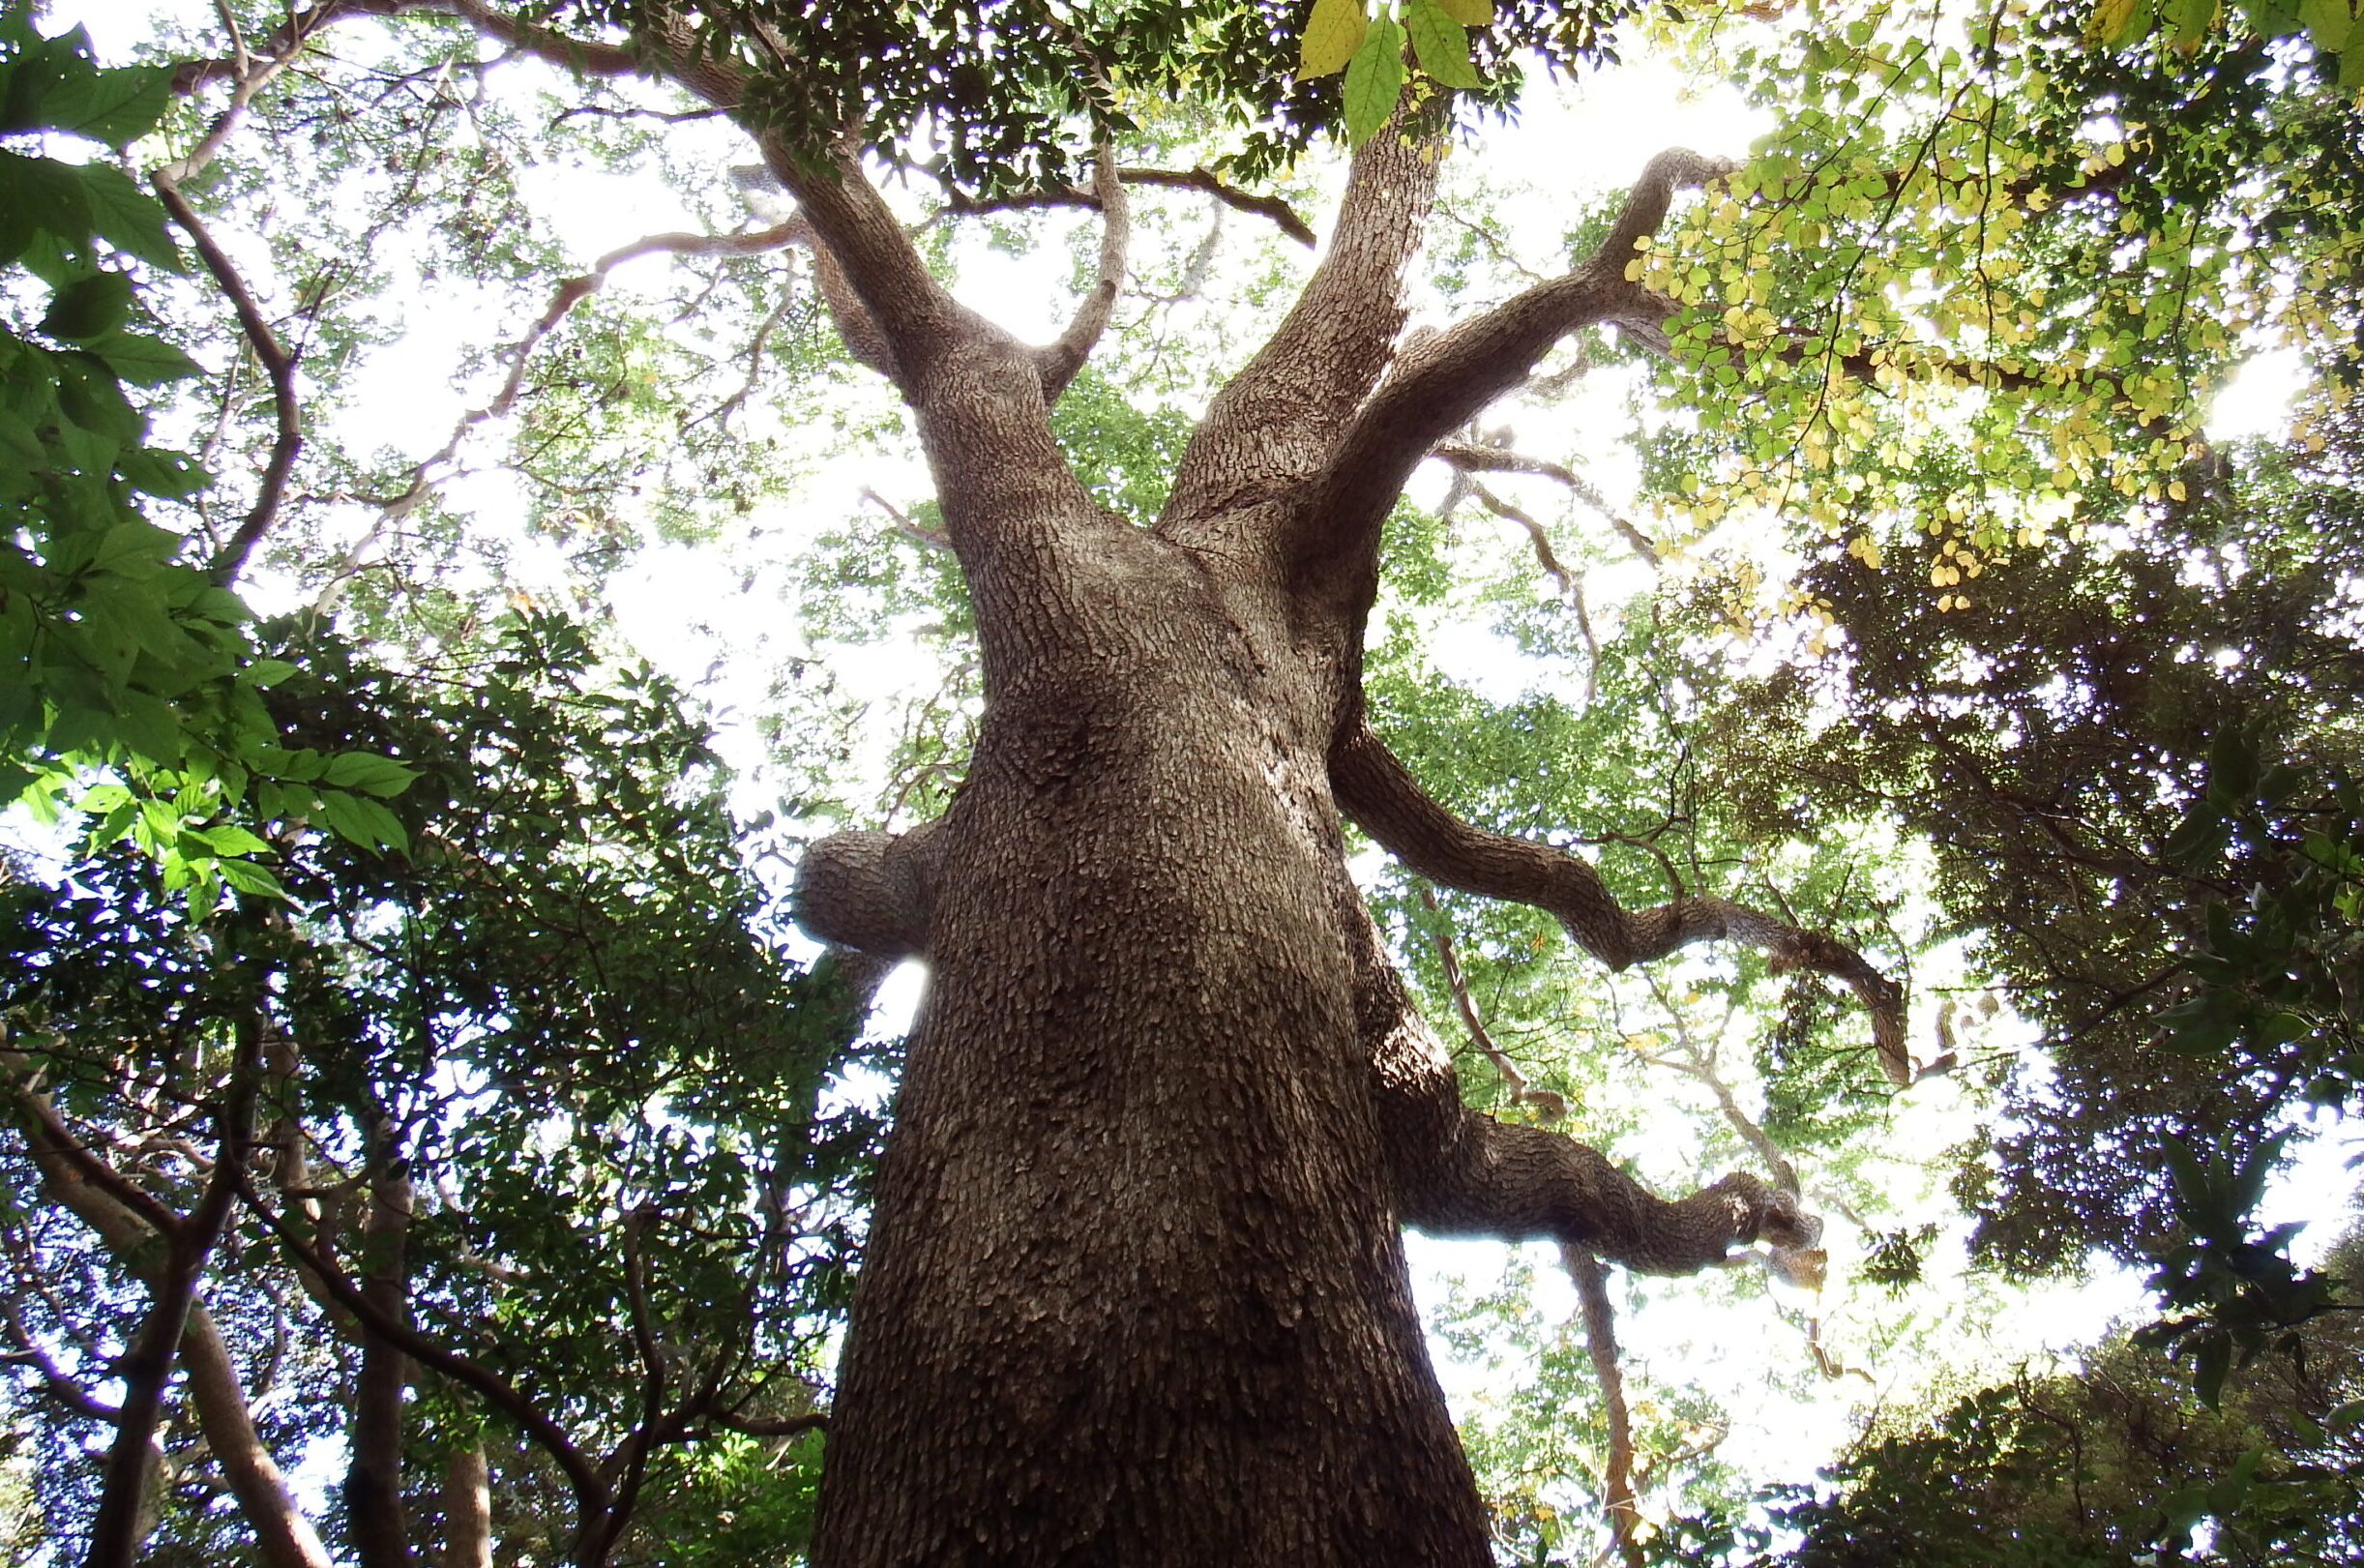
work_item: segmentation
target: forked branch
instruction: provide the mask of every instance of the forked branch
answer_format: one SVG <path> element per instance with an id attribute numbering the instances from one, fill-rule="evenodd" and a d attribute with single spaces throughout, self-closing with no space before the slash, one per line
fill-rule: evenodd
<path id="1" fill-rule="evenodd" d="M 1899 1087 L 1911 1083 L 1915 1074 L 1906 1047 L 1903 991 L 1849 947 L 1821 932 L 1804 930 L 1719 898 L 1687 895 L 1638 912 L 1619 906 L 1588 861 L 1556 848 L 1478 829 L 1458 819 L 1427 795 L 1404 765 L 1364 724 L 1357 724 L 1335 743 L 1330 759 L 1331 782 L 1340 809 L 1410 869 L 1435 881 L 1469 892 L 1526 903 L 1553 914 L 1581 946 L 1614 968 L 1658 959 L 1698 941 L 1725 939 L 1765 951 L 1775 970 L 1804 969 L 1839 978 L 1852 989 L 1871 1014 L 1874 1042 L 1883 1072 Z"/>
<path id="2" fill-rule="evenodd" d="M 1671 307 L 1625 276 L 1640 242 L 1660 228 L 1676 190 L 1700 186 L 1734 166 L 1683 149 L 1656 156 L 1630 192 L 1608 236 L 1586 260 L 1558 278 L 1526 289 L 1502 305 L 1409 346 L 1339 440 L 1298 518 L 1301 533 L 1292 555 L 1310 569 L 1362 562 L 1375 551 L 1378 529 L 1409 473 L 1436 443 L 1523 379 L 1560 338 L 1584 326 L 1629 320 L 1658 323 Z"/>
<path id="3" fill-rule="evenodd" d="M 1283 322 L 1254 359 L 1215 398 L 1179 462 L 1160 531 L 1182 543 L 1221 547 L 1224 539 L 1201 536 L 1203 522 L 1292 492 L 1322 466 L 1339 434 L 1384 370 L 1404 315 L 1400 299 L 1402 272 L 1414 252 L 1435 186 L 1437 147 L 1408 142 L 1392 123 L 1368 139 L 1354 157 L 1329 250 Z"/>

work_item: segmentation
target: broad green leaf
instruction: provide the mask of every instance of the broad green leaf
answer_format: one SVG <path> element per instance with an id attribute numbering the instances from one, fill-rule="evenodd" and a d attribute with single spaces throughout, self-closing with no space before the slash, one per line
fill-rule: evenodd
<path id="1" fill-rule="evenodd" d="M 288 902 L 288 897 L 273 873 L 267 869 L 249 861 L 225 858 L 217 862 L 217 868 L 222 879 L 240 892 Z"/>
<path id="2" fill-rule="evenodd" d="M 82 79 L 62 83 L 45 97 L 42 106 L 44 122 L 49 127 L 119 147 L 154 129 L 170 102 L 171 70 L 164 67 L 128 67 L 99 71 Z"/>
<path id="3" fill-rule="evenodd" d="M 121 169 L 105 164 L 85 164 L 73 171 L 78 178 L 87 230 L 119 250 L 167 271 L 180 271 L 184 262 L 167 227 L 168 218 L 162 204 Z"/>
<path id="4" fill-rule="evenodd" d="M 2354 24 L 2355 16 L 2349 0 L 2300 0 L 2299 16 L 2314 46 L 2323 54 L 2338 54 L 2344 52 Z"/>
<path id="5" fill-rule="evenodd" d="M 200 840 L 217 853 L 223 856 L 239 856 L 272 852 L 272 844 L 247 829 L 231 823 L 192 831 L 192 836 Z"/>
<path id="6" fill-rule="evenodd" d="M 120 273 L 103 272 L 80 280 L 57 292 L 40 324 L 41 330 L 54 338 L 76 342 L 87 342 L 118 330 L 128 318 L 132 303 L 132 281 Z"/>
<path id="7" fill-rule="evenodd" d="M 88 350 L 103 359 L 121 380 L 135 386 L 154 387 L 199 374 L 201 368 L 181 350 L 156 338 L 143 335 L 118 332 L 86 341 Z"/>
<path id="8" fill-rule="evenodd" d="M 1346 66 L 1365 40 L 1369 20 L 1362 0 L 1316 0 L 1301 41 L 1299 80 L 1328 75 Z"/>
<path id="9" fill-rule="evenodd" d="M 387 797 L 398 795 L 417 777 L 416 771 L 383 756 L 361 753 L 342 753 L 331 758 L 321 779 L 327 784 Z"/>
<path id="10" fill-rule="evenodd" d="M 1344 105 L 1349 137 L 1358 144 L 1384 125 L 1395 110 L 1404 84 L 1404 31 L 1394 20 L 1384 15 L 1374 18 L 1353 59 L 1347 64 L 1344 87 Z"/>
<path id="11" fill-rule="evenodd" d="M 1466 37 L 1462 25 L 1432 0 L 1412 0 L 1405 13 L 1405 25 L 1422 70 L 1439 83 L 1449 87 L 1473 89 L 1483 85 L 1469 59 Z"/>
<path id="12" fill-rule="evenodd" d="M 1436 0 L 1441 8 L 1456 21 L 1470 27 L 1487 27 L 1492 24 L 1495 15 L 1492 0 Z"/>
<path id="13" fill-rule="evenodd" d="M 363 848 L 406 850 L 407 833 L 392 813 L 375 800 L 336 789 L 320 789 L 316 796 L 321 814 L 337 834 Z"/>

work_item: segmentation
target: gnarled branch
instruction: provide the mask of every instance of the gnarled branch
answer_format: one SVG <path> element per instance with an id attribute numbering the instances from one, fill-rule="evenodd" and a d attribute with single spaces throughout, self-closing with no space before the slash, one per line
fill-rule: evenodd
<path id="1" fill-rule="evenodd" d="M 1884 1072 L 1901 1088 L 1914 1080 L 1906 1046 L 1902 990 L 1850 948 L 1824 933 L 1803 930 L 1719 898 L 1687 895 L 1635 913 L 1617 904 L 1589 862 L 1563 850 L 1472 828 L 1436 804 L 1364 723 L 1343 732 L 1330 753 L 1331 780 L 1340 808 L 1408 867 L 1433 880 L 1469 892 L 1524 902 L 1553 914 L 1581 946 L 1615 969 L 1660 958 L 1687 945 L 1710 939 L 1741 942 L 1766 952 L 1776 971 L 1799 967 L 1846 981 L 1871 1013 L 1875 1046 Z"/>

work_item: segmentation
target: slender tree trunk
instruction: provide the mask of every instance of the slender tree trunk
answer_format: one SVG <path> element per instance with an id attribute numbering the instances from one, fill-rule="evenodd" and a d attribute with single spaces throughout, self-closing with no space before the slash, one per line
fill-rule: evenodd
<path id="1" fill-rule="evenodd" d="M 363 1331 L 350 1434 L 351 1457 L 344 1488 L 352 1547 L 362 1568 L 409 1568 L 410 1553 L 400 1486 L 405 1395 L 411 1374 L 409 1358 L 376 1335 Z M 388 1317 L 408 1324 L 405 1251 L 413 1205 L 412 1186 L 399 1150 L 385 1146 L 383 1126 L 373 1130 L 373 1175 L 369 1212 L 363 1226 L 363 1296 Z"/>
<path id="2" fill-rule="evenodd" d="M 446 1461 L 441 1481 L 441 1502 L 444 1535 L 442 1568 L 492 1568 L 492 1544 L 488 1466 L 483 1441 L 475 1440 L 454 1450 Z"/>
<path id="3" fill-rule="evenodd" d="M 244 1390 L 228 1349 L 202 1299 L 191 1298 L 177 1346 L 187 1392 L 204 1437 L 244 1518 L 253 1531 L 266 1568 L 332 1568 L 332 1561 L 315 1530 L 298 1508 L 268 1449 L 255 1432 Z M 48 1198 L 85 1223 L 117 1258 L 135 1270 L 153 1267 L 161 1250 L 154 1230 L 121 1199 L 101 1189 L 74 1160 L 44 1113 L 48 1106 L 35 1094 L 22 1093 L 22 1105 L 38 1117 L 30 1131 L 30 1148 Z M 134 1540 L 144 1538 L 148 1526 L 134 1524 Z"/>

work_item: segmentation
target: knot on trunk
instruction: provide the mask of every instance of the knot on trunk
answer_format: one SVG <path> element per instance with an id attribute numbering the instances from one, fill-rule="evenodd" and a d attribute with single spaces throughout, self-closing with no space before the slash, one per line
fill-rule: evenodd
<path id="1" fill-rule="evenodd" d="M 833 835 L 810 845 L 800 865 L 791 894 L 791 910 L 800 928 L 820 940 L 893 962 L 925 955 L 940 852 L 934 822 L 900 835 L 862 829 Z"/>

